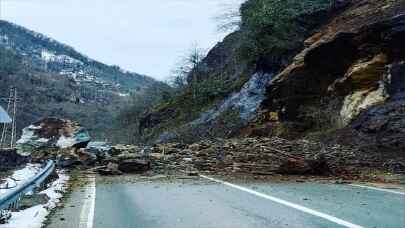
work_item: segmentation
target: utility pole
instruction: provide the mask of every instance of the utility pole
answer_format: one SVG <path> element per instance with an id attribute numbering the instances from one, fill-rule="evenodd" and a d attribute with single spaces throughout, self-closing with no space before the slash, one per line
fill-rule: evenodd
<path id="1" fill-rule="evenodd" d="M 8 123 L 4 123 L 3 126 L 1 138 L 0 143 L 0 148 L 4 148 L 5 147 L 5 143 L 7 136 L 8 127 Z M 10 93 L 8 98 L 4 99 L 7 100 L 7 107 L 6 112 L 8 113 L 10 112 L 11 104 L 11 100 L 12 100 L 11 98 L 13 94 L 12 93 L 12 89 L 10 89 Z"/>
<path id="2" fill-rule="evenodd" d="M 10 145 L 12 149 L 13 148 L 16 146 L 17 131 L 16 122 L 17 102 L 17 90 L 18 89 L 14 88 L 13 101 L 13 107 L 12 130 Z"/>
<path id="3" fill-rule="evenodd" d="M 17 97 L 17 88 L 12 88 L 10 89 L 10 93 L 9 98 L 5 98 L 4 100 L 6 100 L 8 104 L 7 107 L 7 113 L 11 112 L 12 116 L 10 141 L 10 145 L 9 143 L 11 149 L 15 148 L 16 145 L 17 131 L 16 117 L 17 111 L 17 104 L 19 100 Z M 10 124 L 8 123 L 4 123 L 1 136 L 0 143 L 0 148 L 6 148 L 8 135 L 9 131 Z"/>

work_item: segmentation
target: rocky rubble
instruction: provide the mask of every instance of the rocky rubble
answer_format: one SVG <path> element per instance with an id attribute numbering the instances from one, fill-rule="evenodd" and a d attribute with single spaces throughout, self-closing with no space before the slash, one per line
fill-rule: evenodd
<path id="1" fill-rule="evenodd" d="M 195 175 L 196 173 L 231 174 L 270 175 L 276 174 L 299 175 L 341 176 L 356 175 L 367 168 L 384 169 L 384 160 L 374 154 L 370 154 L 366 156 L 362 152 L 352 148 L 338 145 L 326 145 L 306 140 L 299 140 L 291 141 L 275 137 L 273 138 L 252 138 L 207 140 L 192 144 L 172 143 L 160 144 L 142 149 L 135 146 L 119 146 L 114 149 L 114 155 L 102 162 L 104 165 L 94 169 L 104 175 L 115 175 L 125 173 L 144 173 L 150 170 L 156 173 L 185 173 L 189 175 Z"/>
<path id="2" fill-rule="evenodd" d="M 72 148 L 83 148 L 87 146 L 91 139 L 88 132 L 78 123 L 73 121 L 55 118 L 45 118 L 23 129 L 23 133 L 21 137 L 17 142 L 17 148 L 19 153 L 24 154 L 30 154 L 34 152 L 42 149 L 53 148 L 61 149 Z"/>
<path id="3" fill-rule="evenodd" d="M 288 140 L 277 137 L 243 138 L 206 140 L 191 144 L 176 143 L 158 144 L 153 146 L 125 145 L 120 144 L 111 146 L 103 142 L 94 142 L 85 147 L 89 141 L 79 141 L 86 137 L 75 137 L 85 131 L 76 124 L 68 121 L 53 119 L 48 119 L 41 123 L 30 127 L 30 138 L 24 136 L 25 143 L 34 148 L 31 157 L 34 162 L 39 162 L 51 159 L 55 160 L 58 166 L 65 168 L 81 167 L 90 169 L 103 175 L 120 175 L 126 173 L 186 173 L 191 176 L 200 173 L 270 175 L 276 174 L 295 175 L 320 175 L 327 176 L 336 175 L 340 176 L 358 174 L 364 167 L 379 169 L 388 168 L 392 171 L 403 171 L 405 167 L 401 168 L 398 164 L 387 164 L 387 160 L 379 153 L 366 153 L 353 147 L 342 146 L 339 144 L 321 143 L 303 139 L 299 140 Z M 69 135 L 71 138 L 69 147 L 57 147 L 61 137 L 67 138 Z"/>
<path id="4" fill-rule="evenodd" d="M 188 172 L 193 172 L 193 171 L 230 174 L 234 173 L 264 175 L 280 174 L 299 175 L 340 175 L 350 171 L 346 170 L 351 165 L 357 166 L 360 162 L 360 158 L 355 150 L 336 145 L 337 146 L 324 146 L 318 143 L 305 140 L 289 141 L 279 138 L 245 138 L 241 139 L 234 139 L 211 141 L 204 141 L 190 145 L 174 144 L 169 144 L 159 145 L 151 149 L 154 151 L 146 156 L 151 160 L 153 169 L 161 171 L 174 170 Z M 354 164 L 348 164 L 350 160 Z"/>
<path id="5" fill-rule="evenodd" d="M 58 165 L 66 168 L 78 166 L 89 169 L 103 175 L 119 175 L 127 173 L 145 174 L 176 174 L 181 173 L 189 175 L 197 175 L 201 173 L 231 175 L 235 174 L 252 175 L 304 175 L 352 177 L 359 175 L 364 171 L 368 169 L 402 172 L 405 168 L 391 163 L 387 164 L 387 160 L 379 153 L 365 153 L 352 147 L 319 143 L 308 140 L 286 140 L 278 137 L 268 138 L 250 138 L 206 140 L 191 144 L 174 143 L 160 144 L 149 147 L 130 145 L 118 145 L 112 146 L 107 150 L 96 151 L 95 148 L 69 149 L 60 149 L 50 154 L 57 154 L 56 160 Z"/>

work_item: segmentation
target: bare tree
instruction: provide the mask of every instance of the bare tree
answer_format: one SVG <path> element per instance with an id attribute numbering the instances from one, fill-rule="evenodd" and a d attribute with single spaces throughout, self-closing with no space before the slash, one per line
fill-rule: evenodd
<path id="1" fill-rule="evenodd" d="M 186 88 L 188 84 L 187 79 L 187 74 L 183 66 L 179 66 L 181 67 L 176 68 L 171 71 L 171 74 L 169 79 L 168 84 L 175 88 L 179 90 L 182 90 Z"/>
<path id="2" fill-rule="evenodd" d="M 182 89 L 189 87 L 193 90 L 193 98 L 197 98 L 196 97 L 198 93 L 198 88 L 197 84 L 199 80 L 198 78 L 201 71 L 201 61 L 205 58 L 206 54 L 206 50 L 202 48 L 201 49 L 196 43 L 181 60 L 177 65 L 172 71 L 172 74 L 170 82 L 173 86 L 177 88 Z"/>

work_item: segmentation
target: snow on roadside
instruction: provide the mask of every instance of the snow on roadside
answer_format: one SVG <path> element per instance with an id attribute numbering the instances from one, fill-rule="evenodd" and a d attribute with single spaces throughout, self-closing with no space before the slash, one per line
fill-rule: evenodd
<path id="1" fill-rule="evenodd" d="M 28 164 L 25 168 L 18 170 L 14 171 L 14 173 L 9 177 L 5 179 L 5 182 L 0 185 L 0 195 L 4 194 L 10 191 L 13 191 L 14 188 L 21 183 L 33 177 L 40 171 L 40 167 L 42 167 L 38 164 Z M 7 187 L 11 189 L 4 189 L 2 188 L 7 188 Z"/>
<path id="2" fill-rule="evenodd" d="M 7 224 L 1 225 L 0 224 L 0 228 L 41 228 L 46 220 L 46 218 L 49 213 L 51 209 L 55 208 L 57 203 L 59 203 L 63 195 L 62 194 L 67 188 L 66 184 L 70 177 L 62 172 L 58 172 L 59 178 L 53 182 L 52 182 L 50 187 L 44 191 L 40 192 L 46 194 L 50 199 L 47 204 L 39 205 L 17 212 L 13 212 L 11 217 Z"/>

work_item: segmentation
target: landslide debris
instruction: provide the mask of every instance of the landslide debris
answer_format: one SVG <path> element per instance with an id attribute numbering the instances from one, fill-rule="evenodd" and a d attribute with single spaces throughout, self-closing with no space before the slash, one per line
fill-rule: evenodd
<path id="1" fill-rule="evenodd" d="M 378 153 L 371 153 L 367 154 L 352 147 L 346 147 L 338 144 L 328 145 L 306 140 L 287 140 L 274 137 L 272 138 L 251 138 L 229 139 L 205 140 L 197 143 L 189 144 L 176 143 L 160 144 L 149 147 L 126 145 L 113 146 L 106 157 L 99 160 L 97 167 L 91 169 L 103 175 L 119 175 L 124 173 L 165 174 L 178 174 L 197 175 L 201 173 L 229 175 L 274 175 L 278 174 L 287 175 L 302 175 L 331 176 L 346 178 L 352 178 L 359 177 L 371 170 L 377 170 L 395 172 L 405 172 L 405 167 L 395 166 L 387 166 L 385 158 Z"/>

